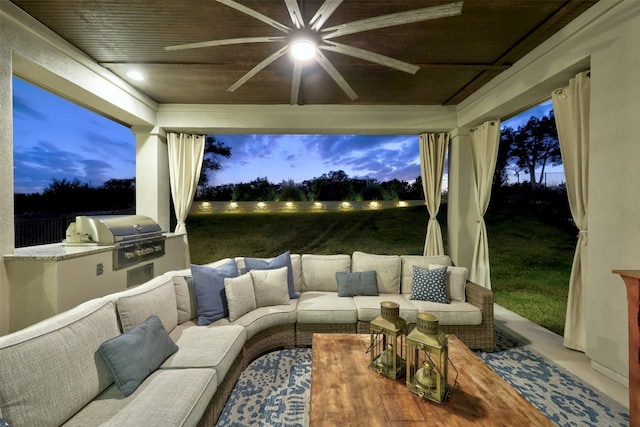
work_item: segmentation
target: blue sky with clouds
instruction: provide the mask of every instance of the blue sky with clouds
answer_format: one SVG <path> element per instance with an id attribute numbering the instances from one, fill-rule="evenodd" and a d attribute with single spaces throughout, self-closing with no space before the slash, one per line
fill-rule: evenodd
<path id="1" fill-rule="evenodd" d="M 124 179 L 135 177 L 135 137 L 128 128 L 38 87 L 14 77 L 14 193 L 40 193 L 55 180 L 77 180 L 98 187 L 110 178 Z M 417 135 L 385 135 L 373 136 L 351 135 L 215 135 L 231 149 L 231 158 L 221 160 L 222 169 L 211 175 L 209 185 L 231 184 L 250 181 L 265 177 L 271 182 L 276 183 L 291 179 L 298 183 L 332 171 L 342 170 L 351 177 L 370 177 L 382 181 L 397 179 L 411 182 L 420 175 L 418 140 Z M 543 116 L 552 107 L 549 101 L 502 123 L 514 128 L 526 122 L 531 115 Z"/>

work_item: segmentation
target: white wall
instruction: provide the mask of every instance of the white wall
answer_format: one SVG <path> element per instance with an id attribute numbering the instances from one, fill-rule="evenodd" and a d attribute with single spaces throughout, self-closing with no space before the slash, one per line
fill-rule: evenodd
<path id="1" fill-rule="evenodd" d="M 597 370 L 611 370 L 627 377 L 628 359 L 627 334 L 627 304 L 624 284 L 620 276 L 612 274 L 612 269 L 640 269 L 640 73 L 640 16 L 622 25 L 620 35 L 604 48 L 594 51 L 591 60 L 591 139 L 590 150 L 587 297 L 586 311 L 587 343 L 587 353 Z"/>

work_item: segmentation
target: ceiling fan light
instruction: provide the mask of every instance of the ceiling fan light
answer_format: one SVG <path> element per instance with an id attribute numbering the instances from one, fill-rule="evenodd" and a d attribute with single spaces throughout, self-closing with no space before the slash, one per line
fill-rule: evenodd
<path id="1" fill-rule="evenodd" d="M 309 60 L 315 57 L 317 48 L 315 43 L 307 39 L 299 39 L 291 42 L 290 49 L 292 55 L 295 59 L 304 61 Z"/>
<path id="2" fill-rule="evenodd" d="M 129 78 L 136 81 L 140 81 L 144 80 L 144 77 L 142 73 L 136 70 L 133 70 L 126 73 Z"/>

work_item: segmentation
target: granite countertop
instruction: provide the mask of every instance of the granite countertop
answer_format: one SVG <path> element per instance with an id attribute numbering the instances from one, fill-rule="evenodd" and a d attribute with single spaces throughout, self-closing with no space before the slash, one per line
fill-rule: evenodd
<path id="1" fill-rule="evenodd" d="M 67 244 L 63 243 L 56 243 L 52 244 L 40 245 L 19 248 L 15 248 L 12 254 L 8 254 L 3 256 L 5 260 L 59 260 L 73 258 L 97 253 L 110 251 L 114 250 L 115 245 L 111 244 L 107 245 L 101 245 L 90 243 Z M 163 233 L 165 237 L 170 238 L 182 235 L 177 235 L 173 233 Z"/>
<path id="2" fill-rule="evenodd" d="M 82 244 L 72 244 L 57 243 L 52 244 L 15 248 L 13 254 L 4 255 L 5 260 L 18 259 L 56 260 L 61 259 L 73 258 L 101 252 L 111 251 L 116 247 L 113 245 Z"/>

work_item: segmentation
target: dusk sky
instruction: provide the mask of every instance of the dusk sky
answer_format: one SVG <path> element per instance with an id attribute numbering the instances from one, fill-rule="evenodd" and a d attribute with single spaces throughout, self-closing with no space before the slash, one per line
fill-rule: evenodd
<path id="1" fill-rule="evenodd" d="M 55 180 L 77 180 L 98 187 L 110 178 L 124 179 L 135 177 L 135 138 L 129 128 L 14 77 L 14 161 L 15 193 L 39 193 Z M 290 179 L 298 183 L 332 171 L 343 170 L 349 177 L 369 177 L 384 181 L 397 179 L 411 182 L 420 175 L 418 137 L 414 135 L 363 136 L 359 135 L 215 135 L 231 149 L 231 158 L 221 160 L 222 169 L 211 176 L 210 185 L 230 184 L 250 181 L 265 177 L 274 184 Z M 502 123 L 515 129 L 532 115 L 540 117 L 551 109 L 551 100 Z"/>

